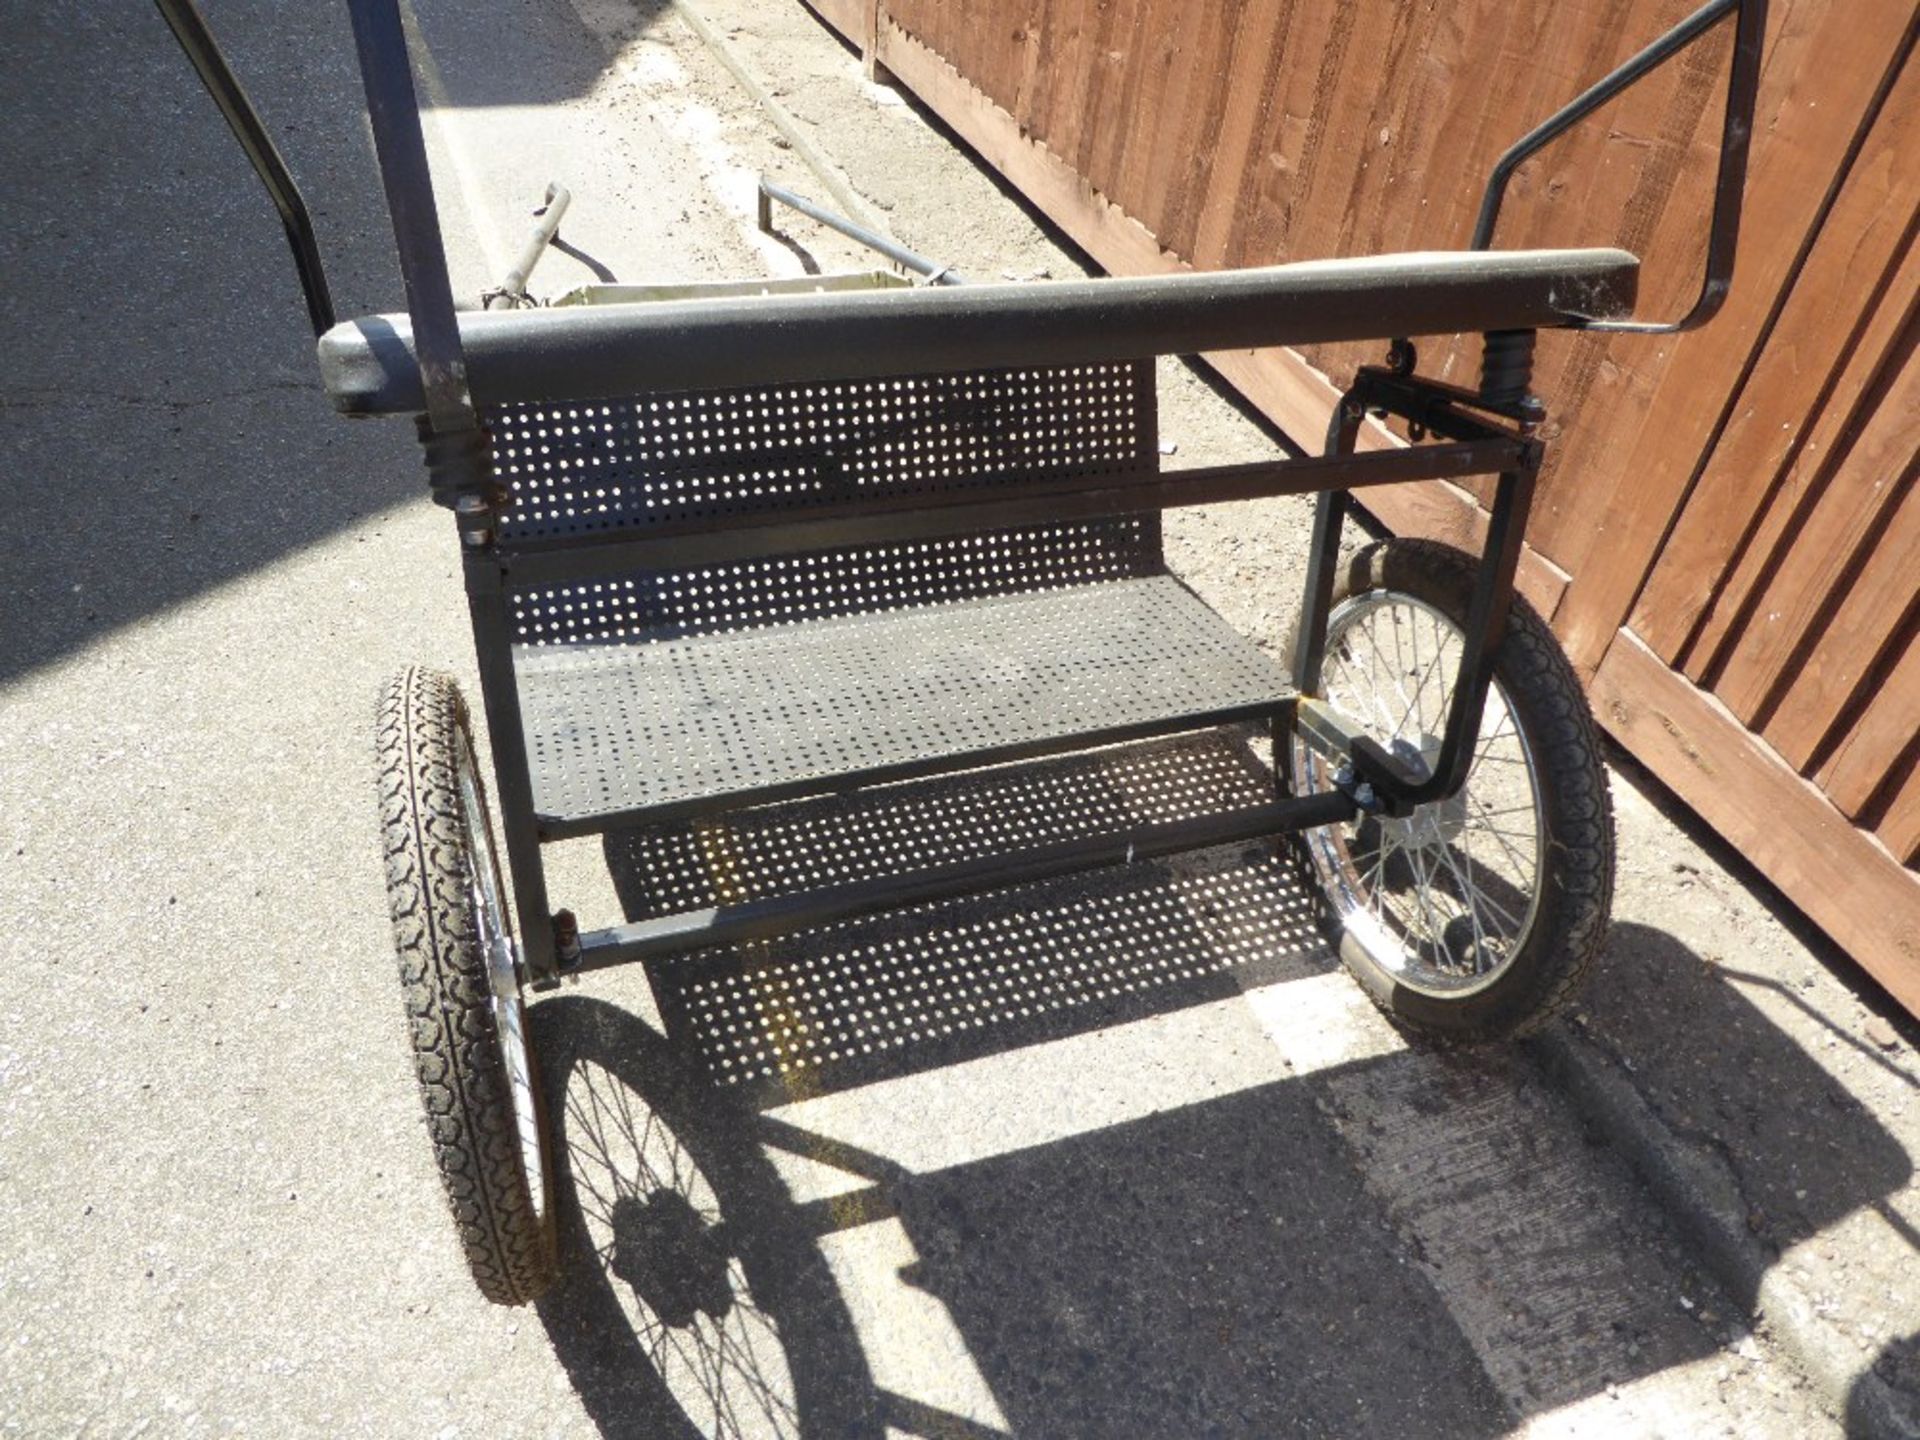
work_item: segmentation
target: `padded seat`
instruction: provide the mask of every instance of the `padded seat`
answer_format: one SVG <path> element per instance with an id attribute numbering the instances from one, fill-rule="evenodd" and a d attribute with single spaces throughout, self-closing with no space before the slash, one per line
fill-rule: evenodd
<path id="1" fill-rule="evenodd" d="M 462 314 L 460 328 L 473 399 L 482 406 L 814 381 L 1140 359 L 1157 355 L 1479 331 L 1547 328 L 1629 315 L 1636 295 L 1638 260 L 1620 249 L 1415 253 L 1157 277 L 941 287 L 789 296 L 734 297 Z M 412 414 L 425 408 L 408 319 L 392 314 L 335 325 L 318 343 L 323 381 L 337 409 L 351 414 Z"/>

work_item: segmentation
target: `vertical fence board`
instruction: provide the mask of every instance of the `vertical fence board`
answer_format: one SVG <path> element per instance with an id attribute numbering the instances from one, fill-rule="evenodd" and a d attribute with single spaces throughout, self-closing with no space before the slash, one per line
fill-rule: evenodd
<path id="1" fill-rule="evenodd" d="M 1597 718 L 1786 893 L 1914 1013 L 1920 1014 L 1920 881 L 1871 836 L 1862 834 L 1811 784 L 1790 770 L 1711 696 L 1672 671 L 1629 632 L 1622 632 L 1596 675 L 1591 694 Z"/>
<path id="2" fill-rule="evenodd" d="M 1871 701 L 1870 690 L 1885 685 L 1888 658 L 1900 649 L 1915 591 L 1916 568 L 1920 568 L 1920 493 L 1913 484 L 1917 460 L 1910 455 L 1894 484 L 1902 493 L 1889 505 L 1893 512 L 1882 533 L 1868 537 L 1858 573 L 1822 607 L 1820 631 L 1803 642 L 1783 663 L 1763 706 L 1759 730 L 1790 764 L 1804 772 L 1819 761 L 1844 730 L 1849 715 Z M 1920 710 L 1909 721 L 1920 723 Z"/>
<path id="3" fill-rule="evenodd" d="M 1725 585 L 1729 572 L 1749 547 L 1818 417 L 1829 405 L 1846 414 L 1894 341 L 1920 288 L 1920 259 L 1913 251 L 1914 223 L 1920 208 L 1920 167 L 1912 159 L 1920 140 L 1920 67 L 1909 66 L 1877 123 L 1792 291 L 1768 344 L 1739 395 L 1732 415 L 1637 601 L 1631 624 L 1636 634 L 1671 663 L 1679 659 L 1705 617 L 1709 650 L 1724 633 L 1725 620 L 1746 598 L 1743 584 Z M 1718 624 L 1707 612 L 1723 606 Z"/>
<path id="4" fill-rule="evenodd" d="M 1743 720 L 1763 722 L 1777 700 L 1776 689 L 1818 640 L 1842 594 L 1894 520 L 1913 479 L 1914 455 L 1920 448 L 1920 363 L 1899 363 L 1912 358 L 1909 352 L 1890 361 L 1901 368 L 1867 393 L 1868 402 L 1822 468 L 1823 478 L 1798 520 L 1772 574 L 1757 588 L 1750 616 L 1709 676 L 1710 688 Z"/>
<path id="5" fill-rule="evenodd" d="M 1902 858 L 1911 869 L 1920 858 L 1920 767 L 1908 761 L 1902 784 L 1877 827 L 1877 835 L 1892 853 Z"/>
<path id="6" fill-rule="evenodd" d="M 1900 52 L 1915 19 L 1910 3 L 1782 6 L 1762 84 L 1748 189 L 1749 223 L 1743 232 L 1739 278 L 1715 324 L 1667 343 L 1663 356 L 1630 359 L 1624 340 L 1613 341 L 1610 351 L 1658 382 L 1647 403 L 1619 425 L 1601 425 L 1576 441 L 1582 481 L 1606 492 L 1604 501 L 1587 512 L 1578 544 L 1551 553 L 1574 576 L 1561 618 L 1561 633 L 1577 665 L 1592 667 L 1627 613 L 1728 400 L 1743 379 L 1781 290 L 1793 278 L 1795 262 L 1888 67 L 1888 56 Z"/>
<path id="7" fill-rule="evenodd" d="M 1210 166 L 1191 181 L 1196 198 L 1192 220 L 1191 259 L 1198 269 L 1222 267 L 1239 218 L 1239 196 L 1243 178 L 1252 164 L 1255 132 L 1264 125 L 1271 102 L 1270 88 L 1279 72 L 1269 59 L 1280 43 L 1294 9 L 1294 0 L 1248 0 L 1230 37 L 1229 61 L 1222 87 L 1221 123 Z"/>
<path id="8" fill-rule="evenodd" d="M 1815 505 L 1833 457 L 1844 452 L 1875 401 L 1875 387 L 1885 374 L 1888 356 L 1901 335 L 1912 329 L 1920 310 L 1920 252 L 1908 251 L 1901 273 L 1873 317 L 1863 340 L 1849 357 L 1827 400 L 1804 429 L 1805 438 L 1793 455 L 1784 476 L 1705 611 L 1697 619 L 1694 632 L 1676 658 L 1676 665 L 1702 684 L 1719 669 L 1739 643 L 1762 590 L 1780 561 L 1796 544 L 1807 513 Z"/>
<path id="9" fill-rule="evenodd" d="M 1920 742 L 1920 619 L 1910 598 L 1903 628 L 1904 637 L 1885 669 L 1885 677 L 1845 737 L 1840 741 L 1814 778 L 1839 809 L 1851 817 L 1878 824 L 1869 810 L 1891 810 L 1892 799 L 1914 769 Z"/>

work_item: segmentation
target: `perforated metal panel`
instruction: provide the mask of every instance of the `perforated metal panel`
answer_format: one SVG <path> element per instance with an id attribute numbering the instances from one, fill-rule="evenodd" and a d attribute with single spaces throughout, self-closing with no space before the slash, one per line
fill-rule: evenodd
<path id="1" fill-rule="evenodd" d="M 1167 864 L 1146 864 L 829 927 L 810 934 L 652 962 L 648 970 L 667 1022 L 725 1083 L 803 1094 L 921 1068 L 1168 1008 L 1245 982 L 1268 983 L 1332 966 L 1307 896 L 1276 849 L 1261 843 Z M 1217 730 L 1026 765 L 742 812 L 684 825 L 621 832 L 608 838 L 608 859 L 629 919 L 753 899 L 1259 804 L 1272 797 L 1272 772 L 1244 735 Z"/>
<path id="2" fill-rule="evenodd" d="M 1217 729 L 1013 766 L 735 812 L 721 817 L 616 832 L 607 839 L 608 858 L 626 919 L 639 920 L 837 885 L 1211 815 L 1264 803 L 1273 796 L 1273 777 L 1267 764 L 1234 729 Z"/>
<path id="3" fill-rule="evenodd" d="M 655 991 L 674 1028 L 692 1044 L 716 1079 L 729 1084 L 798 1084 L 797 1094 L 941 1063 L 1032 1039 L 1115 1023 L 1131 1014 L 1163 1012 L 1178 990 L 1198 998 L 1241 976 L 1263 981 L 1315 973 L 1332 962 L 1314 922 L 1312 903 L 1283 858 L 1271 850 L 1255 860 L 1175 874 L 1155 865 L 939 906 L 908 919 L 860 922 L 801 941 L 741 949 L 730 962 L 694 956 L 653 967 Z"/>
<path id="4" fill-rule="evenodd" d="M 821 788 L 834 777 L 928 773 L 961 757 L 1013 758 L 1103 734 L 1145 735 L 1270 712 L 1288 692 L 1286 672 L 1170 577 L 1160 577 L 835 619 L 807 625 L 659 643 L 521 647 L 515 654 L 537 810 L 556 832 L 614 815 L 686 813 Z"/>
<path id="5" fill-rule="evenodd" d="M 640 572 L 570 585 L 514 592 L 510 599 L 516 643 L 531 645 L 660 640 L 1152 575 L 1161 572 L 1157 514 L 926 541 L 853 547 L 689 570 Z"/>
<path id="6" fill-rule="evenodd" d="M 486 415 L 497 469 L 513 496 L 501 533 L 502 544 L 640 532 L 661 524 L 753 514 L 795 514 L 848 498 L 990 490 L 1067 476 L 1122 476 L 1157 465 L 1152 367 L 1139 362 L 760 387 L 559 405 L 496 406 Z M 657 639 L 1152 574 L 1161 568 L 1159 516 L 1150 515 L 1011 530 L 967 540 L 878 544 L 785 559 L 624 575 L 581 584 L 517 591 L 512 597 L 516 641 L 528 644 Z"/>
<path id="7" fill-rule="evenodd" d="M 1145 364 L 1103 364 L 1079 367 L 816 383 L 649 396 L 576 405 L 519 404 L 496 407 L 486 417 L 498 472 L 511 487 L 513 502 L 501 531 L 503 541 L 644 528 L 662 521 L 797 510 L 850 496 L 971 490 L 1013 483 L 1034 475 L 1121 473 L 1153 453 L 1151 370 Z"/>

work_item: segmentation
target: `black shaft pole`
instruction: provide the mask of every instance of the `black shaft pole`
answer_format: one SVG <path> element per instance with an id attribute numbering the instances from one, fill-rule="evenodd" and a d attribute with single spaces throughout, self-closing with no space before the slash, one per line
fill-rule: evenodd
<path id="1" fill-rule="evenodd" d="M 316 338 L 334 326 L 336 317 L 307 207 L 297 186 L 253 105 L 232 71 L 193 0 L 156 0 L 156 6 L 214 101 L 278 211 L 296 265 Z"/>

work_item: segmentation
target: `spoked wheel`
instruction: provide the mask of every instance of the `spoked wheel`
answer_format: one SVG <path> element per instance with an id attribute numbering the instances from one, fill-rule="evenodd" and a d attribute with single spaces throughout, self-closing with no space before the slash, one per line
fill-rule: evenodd
<path id="1" fill-rule="evenodd" d="M 1402 819 L 1374 815 L 1300 834 L 1297 843 L 1308 879 L 1323 900 L 1323 920 L 1346 965 L 1390 1015 L 1417 1028 L 1462 1038 L 1490 1040 L 1535 1029 L 1569 1001 L 1604 940 L 1612 891 L 1613 835 L 1610 801 L 1594 726 L 1576 677 L 1546 624 L 1516 595 L 1463 789 Z M 1418 772 L 1437 760 L 1458 667 L 1476 561 L 1433 542 L 1396 540 L 1363 549 L 1349 564 L 1333 596 L 1321 689 L 1327 702 Z M 1292 792 L 1302 794 L 1332 789 L 1334 763 L 1290 735 L 1277 762 Z"/>
<path id="2" fill-rule="evenodd" d="M 390 906 L 416 1068 L 438 1165 L 475 1280 L 489 1301 L 520 1305 L 537 1297 L 553 1278 L 556 1262 L 543 1103 L 527 1036 L 525 1006 L 515 964 L 515 950 L 465 703 L 449 676 L 414 668 L 393 679 L 382 694 L 378 725 L 381 814 Z"/>

